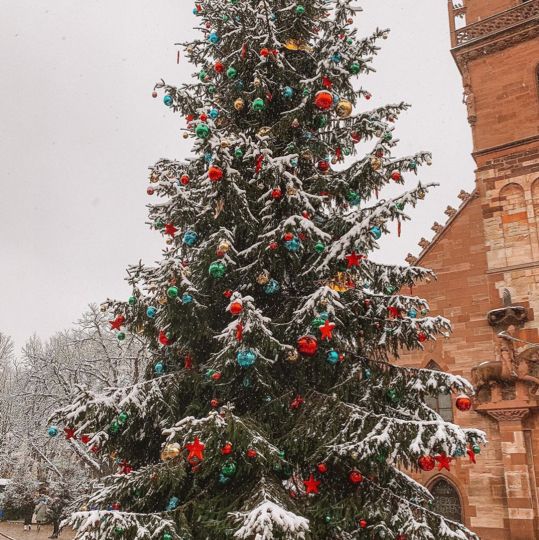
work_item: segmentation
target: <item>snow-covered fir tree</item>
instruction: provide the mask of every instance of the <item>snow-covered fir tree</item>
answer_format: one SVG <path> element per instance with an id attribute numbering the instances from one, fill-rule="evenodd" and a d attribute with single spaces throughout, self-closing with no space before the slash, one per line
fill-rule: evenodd
<path id="1" fill-rule="evenodd" d="M 151 168 L 149 194 L 159 198 L 150 208 L 151 226 L 167 240 L 161 261 L 154 267 L 139 264 L 128 269 L 133 292 L 128 302 L 110 302 L 111 326 L 122 341 L 130 332 L 145 336 L 154 354 L 144 382 L 99 393 L 81 388 L 73 403 L 59 410 L 52 421 L 86 443 L 91 452 L 113 454 L 120 462 L 119 470 L 67 521 L 77 529 L 77 539 L 221 540 L 334 539 L 465 540 L 476 535 L 429 510 L 430 494 L 403 471 L 449 466 L 452 459 L 468 459 L 467 452 L 478 451 L 484 434 L 446 422 L 425 404 L 425 396 L 442 391 L 471 394 L 471 386 L 461 378 L 434 371 L 398 367 L 388 361 L 402 348 L 414 349 L 450 330 L 449 321 L 429 313 L 426 301 L 413 295 L 412 285 L 433 275 L 421 267 L 379 265 L 372 257 L 380 237 L 407 218 L 407 213 L 432 187 L 412 182 L 420 166 L 431 161 L 426 151 L 407 157 L 395 157 L 394 121 L 408 105 L 401 103 L 370 110 L 363 83 L 386 29 L 360 38 L 353 23 L 359 9 L 348 0 L 202 0 L 193 8 L 201 38 L 185 45 L 187 59 L 197 67 L 195 82 L 176 87 L 158 83 L 165 105 L 186 118 L 185 137 L 193 141 L 193 155 L 185 161 L 160 160 Z M 386 184 L 409 184 L 398 197 L 382 200 L 377 197 Z M 461 407 L 469 406 L 469 398 L 460 396 Z"/>

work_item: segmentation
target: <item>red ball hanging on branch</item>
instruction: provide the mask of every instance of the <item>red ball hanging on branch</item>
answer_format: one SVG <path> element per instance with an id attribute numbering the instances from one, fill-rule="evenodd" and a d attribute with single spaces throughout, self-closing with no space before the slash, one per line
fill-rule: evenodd
<path id="1" fill-rule="evenodd" d="M 392 170 L 391 176 L 392 180 L 396 181 L 397 182 L 401 180 L 402 178 L 401 174 L 398 170 L 394 170 L 393 172 Z"/>
<path id="2" fill-rule="evenodd" d="M 419 333 L 418 331 L 417 338 L 420 343 L 421 341 L 421 343 L 426 341 L 427 340 L 427 336 L 424 332 L 420 331 Z"/>
<path id="3" fill-rule="evenodd" d="M 242 312 L 243 308 L 242 302 L 238 301 L 235 301 L 230 304 L 229 309 L 230 313 L 233 315 L 238 315 Z"/>
<path id="4" fill-rule="evenodd" d="M 458 396 L 455 403 L 456 406 L 459 411 L 465 412 L 470 410 L 472 405 L 472 401 L 469 396 L 463 394 L 459 396 Z"/>
<path id="5" fill-rule="evenodd" d="M 363 477 L 360 472 L 356 470 L 351 470 L 348 476 L 349 481 L 353 484 L 356 485 L 362 482 L 363 481 Z"/>
<path id="6" fill-rule="evenodd" d="M 219 401 L 215 398 L 210 401 L 210 403 L 211 407 L 215 409 L 216 408 L 219 406 Z"/>
<path id="7" fill-rule="evenodd" d="M 276 200 L 280 199 L 282 196 L 282 191 L 281 189 L 277 187 L 278 188 L 274 188 L 271 193 L 272 198 Z"/>
<path id="8" fill-rule="evenodd" d="M 317 469 L 320 474 L 324 474 L 327 473 L 328 469 L 328 467 L 326 463 L 320 463 L 317 465 Z"/>
<path id="9" fill-rule="evenodd" d="M 292 401 L 290 405 L 290 408 L 296 410 L 300 408 L 304 403 L 305 402 L 304 398 L 300 395 L 297 395 Z"/>
<path id="10" fill-rule="evenodd" d="M 330 109 L 333 104 L 333 97 L 332 93 L 325 90 L 321 90 L 315 94 L 314 100 L 314 104 L 318 109 L 322 110 L 326 110 Z"/>
<path id="11" fill-rule="evenodd" d="M 180 177 L 180 181 L 181 185 L 185 186 L 188 185 L 190 180 L 188 175 L 185 174 Z"/>
<path id="12" fill-rule="evenodd" d="M 360 521 L 359 519 L 359 524 L 360 528 L 364 529 L 366 528 L 368 524 L 366 520 L 365 519 L 361 519 Z"/>
<path id="13" fill-rule="evenodd" d="M 257 452 L 255 449 L 249 448 L 246 453 L 247 458 L 252 459 L 256 458 L 257 456 Z"/>
<path id="14" fill-rule="evenodd" d="M 288 242 L 292 240 L 294 238 L 294 234 L 291 232 L 286 232 L 283 236 L 283 240 L 284 242 Z"/>
<path id="15" fill-rule="evenodd" d="M 216 182 L 222 179 L 223 175 L 223 172 L 221 168 L 217 166 L 213 165 L 209 167 L 208 171 L 208 175 L 209 179 L 213 182 Z"/>
<path id="16" fill-rule="evenodd" d="M 214 65 L 214 70 L 218 73 L 222 73 L 224 70 L 224 64 L 219 60 L 217 60 Z"/>
<path id="17" fill-rule="evenodd" d="M 316 338 L 310 335 L 306 335 L 299 338 L 297 342 L 297 349 L 300 354 L 304 356 L 311 357 L 317 354 L 318 346 L 318 342 Z"/>
<path id="18" fill-rule="evenodd" d="M 229 455 L 232 453 L 233 449 L 232 443 L 228 442 L 221 448 L 221 451 L 222 455 Z"/>
<path id="19" fill-rule="evenodd" d="M 421 470 L 428 472 L 433 470 L 435 466 L 435 458 L 429 455 L 422 455 L 418 460 L 418 466 L 419 466 Z"/>
<path id="20" fill-rule="evenodd" d="M 318 162 L 317 166 L 320 172 L 327 172 L 330 168 L 330 163 L 326 160 L 322 160 Z"/>

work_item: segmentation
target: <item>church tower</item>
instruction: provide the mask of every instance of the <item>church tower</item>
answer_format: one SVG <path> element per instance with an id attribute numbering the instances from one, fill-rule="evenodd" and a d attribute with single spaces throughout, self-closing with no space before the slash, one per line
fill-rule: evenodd
<path id="1" fill-rule="evenodd" d="M 455 397 L 445 393 L 431 396 L 429 405 L 446 420 L 485 431 L 489 442 L 478 457 L 462 458 L 463 449 L 452 457 L 451 469 L 419 473 L 417 477 L 432 493 L 436 510 L 451 519 L 460 520 L 486 540 L 539 540 L 539 0 L 448 0 L 452 52 L 462 78 L 464 102 L 473 137 L 472 154 L 476 163 L 476 187 L 472 194 L 460 192 L 461 203 L 458 209 L 448 206 L 445 212 L 449 218 L 445 224 L 434 223 L 432 240 L 421 239 L 419 256 L 408 255 L 407 262 L 434 269 L 438 280 L 416 286 L 413 293 L 428 300 L 432 314 L 442 315 L 451 320 L 453 332 L 447 339 L 426 342 L 423 351 L 401 354 L 400 364 L 444 370 L 471 379 L 476 389 L 473 410 L 463 413 L 455 408 Z"/>

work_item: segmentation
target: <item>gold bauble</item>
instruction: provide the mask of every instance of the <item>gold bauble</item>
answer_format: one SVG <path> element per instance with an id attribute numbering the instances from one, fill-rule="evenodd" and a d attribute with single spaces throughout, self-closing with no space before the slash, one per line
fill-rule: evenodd
<path id="1" fill-rule="evenodd" d="M 257 277 L 256 280 L 259 285 L 264 285 L 268 283 L 269 281 L 270 276 L 268 271 L 267 270 L 263 270 Z"/>
<path id="2" fill-rule="evenodd" d="M 371 160 L 371 165 L 372 169 L 376 171 L 380 169 L 382 166 L 382 162 L 380 158 L 376 157 L 372 157 Z"/>
<path id="3" fill-rule="evenodd" d="M 299 358 L 299 354 L 297 350 L 294 349 L 289 351 L 286 354 L 286 359 L 288 363 L 294 364 L 298 362 L 300 357 Z"/>
<path id="4" fill-rule="evenodd" d="M 228 241 L 224 240 L 220 242 L 217 249 L 221 252 L 223 253 L 227 253 L 230 249 L 230 244 Z"/>
<path id="5" fill-rule="evenodd" d="M 424 199 L 425 197 L 425 191 L 421 189 L 421 190 L 418 191 L 417 194 L 418 199 Z"/>
<path id="6" fill-rule="evenodd" d="M 286 192 L 288 196 L 295 196 L 297 193 L 297 189 L 292 185 L 288 185 L 286 189 Z"/>
<path id="7" fill-rule="evenodd" d="M 150 181 L 152 183 L 156 183 L 159 179 L 159 175 L 154 173 L 150 176 L 149 182 Z"/>
<path id="8" fill-rule="evenodd" d="M 183 138 L 186 139 L 189 137 L 189 133 L 188 132 L 184 132 L 182 135 Z"/>
<path id="9" fill-rule="evenodd" d="M 290 38 L 285 41 L 284 47 L 289 50 L 298 50 L 308 52 L 312 52 L 313 48 L 309 44 L 303 40 Z"/>
<path id="10" fill-rule="evenodd" d="M 230 143 L 227 139 L 223 139 L 220 144 L 220 147 L 223 149 L 230 147 Z"/>
<path id="11" fill-rule="evenodd" d="M 181 446 L 177 443 L 167 443 L 161 452 L 160 456 L 162 461 L 168 461 L 177 458 L 181 455 Z"/>
<path id="12" fill-rule="evenodd" d="M 158 303 L 161 305 L 163 305 L 167 303 L 167 296 L 165 295 L 158 297 Z"/>
<path id="13" fill-rule="evenodd" d="M 338 272 L 336 277 L 331 280 L 328 285 L 334 291 L 340 293 L 345 292 L 349 289 L 346 284 L 346 277 L 344 273 Z"/>
<path id="14" fill-rule="evenodd" d="M 237 98 L 234 102 L 234 108 L 238 111 L 240 111 L 244 109 L 245 105 L 245 101 L 241 98 Z"/>
<path id="15" fill-rule="evenodd" d="M 313 153 L 309 150 L 305 150 L 301 152 L 300 158 L 305 161 L 312 162 L 314 159 Z"/>
<path id="16" fill-rule="evenodd" d="M 342 100 L 337 103 L 336 109 L 336 114 L 341 118 L 348 118 L 352 113 L 353 107 L 351 102 L 347 100 Z"/>
<path id="17" fill-rule="evenodd" d="M 253 81 L 253 83 L 255 87 L 259 87 L 261 84 L 261 80 L 259 78 L 255 78 Z"/>
<path id="18" fill-rule="evenodd" d="M 265 126 L 263 127 L 261 127 L 257 133 L 257 135 L 263 137 L 263 136 L 267 136 L 270 132 L 271 131 L 271 127 Z"/>

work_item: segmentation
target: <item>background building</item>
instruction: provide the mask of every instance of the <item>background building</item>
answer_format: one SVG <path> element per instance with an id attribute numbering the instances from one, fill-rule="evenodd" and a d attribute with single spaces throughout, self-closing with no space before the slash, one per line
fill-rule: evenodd
<path id="1" fill-rule="evenodd" d="M 407 261 L 435 269 L 439 280 L 418 287 L 415 293 L 428 299 L 433 313 L 445 315 L 453 322 L 454 333 L 450 338 L 427 344 L 423 352 L 402 356 L 401 363 L 444 370 L 471 378 L 478 389 L 473 411 L 462 413 L 453 408 L 450 395 L 433 396 L 432 403 L 446 419 L 485 430 L 490 442 L 474 464 L 462 458 L 452 462 L 451 471 L 422 473 L 420 479 L 434 493 L 437 509 L 448 516 L 462 521 L 486 540 L 539 540 L 538 474 L 539 446 L 539 312 L 539 0 L 466 0 L 458 5 L 449 0 L 452 52 L 462 77 L 469 121 L 473 135 L 473 156 L 477 165 L 475 191 L 470 194 L 461 191 L 459 209 L 448 207 L 446 213 L 449 218 L 445 225 L 433 224 L 435 235 L 431 242 L 421 239 L 422 251 L 417 259 L 410 255 Z"/>

